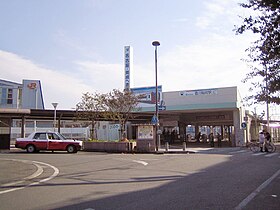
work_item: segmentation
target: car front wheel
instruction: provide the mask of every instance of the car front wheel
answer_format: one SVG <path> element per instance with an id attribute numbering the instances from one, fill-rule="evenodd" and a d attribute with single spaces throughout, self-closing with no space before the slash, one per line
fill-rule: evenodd
<path id="1" fill-rule="evenodd" d="M 27 145 L 26 150 L 28 153 L 34 153 L 36 150 L 35 146 L 31 144 L 29 145 Z"/>
<path id="2" fill-rule="evenodd" d="M 70 153 L 76 153 L 77 151 L 76 147 L 73 145 L 69 145 L 67 148 L 67 152 Z"/>

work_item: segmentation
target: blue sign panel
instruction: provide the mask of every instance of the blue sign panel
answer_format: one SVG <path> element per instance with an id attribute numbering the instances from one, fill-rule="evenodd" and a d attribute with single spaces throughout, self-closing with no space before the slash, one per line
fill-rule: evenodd
<path id="1" fill-rule="evenodd" d="M 152 118 L 151 123 L 152 124 L 157 124 L 158 120 L 155 114 Z"/>
<path id="2" fill-rule="evenodd" d="M 246 129 L 247 125 L 246 122 L 245 122 L 241 123 L 241 125 L 242 129 Z"/>

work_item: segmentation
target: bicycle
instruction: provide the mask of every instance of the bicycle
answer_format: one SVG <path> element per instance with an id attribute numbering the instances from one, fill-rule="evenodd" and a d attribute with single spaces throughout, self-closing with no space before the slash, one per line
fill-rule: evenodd
<path id="1" fill-rule="evenodd" d="M 255 153 L 258 152 L 262 151 L 261 150 L 262 145 L 258 142 L 250 142 L 248 146 L 249 146 L 250 150 Z M 272 143 L 274 142 L 267 142 L 265 145 L 265 147 L 267 151 L 267 152 L 272 153 L 276 151 L 276 146 Z"/>
<path id="2" fill-rule="evenodd" d="M 274 142 L 269 141 L 266 143 L 266 147 L 268 151 L 268 152 L 272 153 L 276 151 L 276 146 L 272 143 Z"/>

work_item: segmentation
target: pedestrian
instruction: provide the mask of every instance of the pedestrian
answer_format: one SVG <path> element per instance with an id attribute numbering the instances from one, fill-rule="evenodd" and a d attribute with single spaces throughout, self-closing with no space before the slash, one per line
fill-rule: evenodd
<path id="1" fill-rule="evenodd" d="M 199 144 L 201 136 L 201 132 L 198 132 L 197 137 L 196 135 L 196 140 Z"/>
<path id="2" fill-rule="evenodd" d="M 222 145 L 222 137 L 220 133 L 217 133 L 218 147 L 221 147 Z"/>
<path id="3" fill-rule="evenodd" d="M 267 143 L 271 141 L 271 136 L 269 132 L 264 132 L 265 140 L 264 142 L 265 146 L 265 152 L 268 152 L 268 150 L 266 146 Z"/>
<path id="4" fill-rule="evenodd" d="M 167 138 L 167 141 L 170 145 L 171 141 L 171 135 L 169 130 L 168 129 L 166 134 Z"/>
<path id="5" fill-rule="evenodd" d="M 213 133 L 210 133 L 209 136 L 210 146 L 213 147 L 214 147 L 214 137 Z"/>
<path id="6" fill-rule="evenodd" d="M 270 142 L 271 140 L 271 136 L 269 132 L 265 132 L 265 138 L 267 142 Z"/>
<path id="7" fill-rule="evenodd" d="M 164 143 L 168 142 L 167 141 L 167 133 L 165 128 L 164 128 L 163 132 L 162 135 L 163 133 Z"/>
<path id="8" fill-rule="evenodd" d="M 172 130 L 171 135 L 171 143 L 174 143 L 175 141 L 176 131 L 174 130 Z"/>
<path id="9" fill-rule="evenodd" d="M 260 151 L 263 152 L 265 151 L 263 151 L 265 144 L 264 146 L 265 142 L 265 136 L 263 131 L 262 130 L 259 134 Z"/>

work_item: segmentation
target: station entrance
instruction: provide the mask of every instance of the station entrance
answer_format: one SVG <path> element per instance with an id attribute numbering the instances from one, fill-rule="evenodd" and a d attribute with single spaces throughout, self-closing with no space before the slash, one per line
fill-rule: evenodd
<path id="1" fill-rule="evenodd" d="M 170 145 L 179 145 L 186 141 L 187 145 L 208 147 L 212 146 L 212 141 L 214 141 L 214 146 L 236 146 L 235 137 L 235 131 L 234 120 L 234 113 L 233 109 L 228 111 L 201 112 L 186 113 L 185 112 L 173 114 L 171 120 L 167 118 L 163 117 L 161 125 L 162 132 L 161 139 L 161 144 L 165 144 L 166 142 Z"/>

